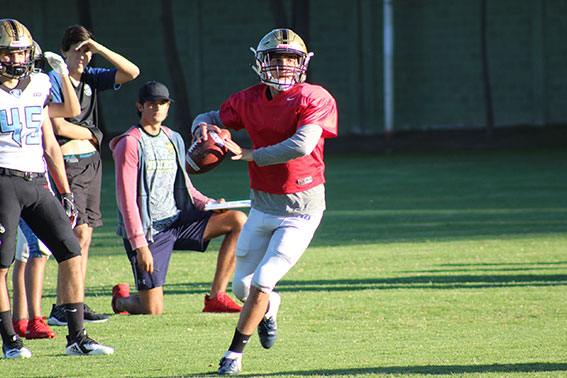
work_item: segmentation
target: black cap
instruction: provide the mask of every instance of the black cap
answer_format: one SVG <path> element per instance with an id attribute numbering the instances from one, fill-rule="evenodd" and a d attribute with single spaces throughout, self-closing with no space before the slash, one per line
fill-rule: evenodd
<path id="1" fill-rule="evenodd" d="M 167 87 L 163 84 L 159 82 L 155 81 L 149 81 L 142 86 L 139 91 L 139 102 L 141 103 L 154 100 L 163 99 L 168 100 L 174 102 L 169 96 L 169 91 Z"/>

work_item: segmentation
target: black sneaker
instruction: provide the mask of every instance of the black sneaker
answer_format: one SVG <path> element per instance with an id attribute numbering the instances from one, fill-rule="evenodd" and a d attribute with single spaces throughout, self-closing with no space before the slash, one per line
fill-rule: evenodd
<path id="1" fill-rule="evenodd" d="M 277 324 L 276 320 L 272 317 L 268 318 L 264 317 L 258 326 L 257 329 L 261 344 L 263 348 L 268 349 L 274 345 L 277 338 Z"/>
<path id="2" fill-rule="evenodd" d="M 67 338 L 66 355 L 110 355 L 114 353 L 114 349 L 111 347 L 105 346 L 98 343 L 88 337 L 86 330 L 83 329 L 79 337 L 73 340 L 72 341 L 68 335 Z"/>
<path id="3" fill-rule="evenodd" d="M 23 342 L 17 335 L 13 335 L 9 343 L 3 344 L 2 348 L 3 352 L 3 357 L 7 359 L 25 358 L 29 358 L 33 355 L 30 350 L 24 346 Z"/>
<path id="4" fill-rule="evenodd" d="M 97 313 L 84 303 L 84 321 L 87 322 L 103 322 L 108 321 L 110 317 L 108 315 L 102 314 Z"/>
<path id="5" fill-rule="evenodd" d="M 270 293 L 269 312 L 271 315 L 266 314 L 259 324 L 257 330 L 260 340 L 261 344 L 263 348 L 268 349 L 272 347 L 276 341 L 278 333 L 277 330 L 277 324 L 276 317 L 281 301 L 281 297 L 275 292 Z"/>
<path id="6" fill-rule="evenodd" d="M 66 326 L 67 324 L 67 320 L 66 315 L 64 309 L 62 305 L 58 305 L 54 304 L 53 303 L 51 312 L 47 320 L 47 324 L 54 326 Z"/>

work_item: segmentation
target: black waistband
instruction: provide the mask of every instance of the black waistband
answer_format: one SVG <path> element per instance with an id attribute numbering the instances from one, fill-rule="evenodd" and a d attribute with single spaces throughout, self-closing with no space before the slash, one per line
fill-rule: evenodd
<path id="1" fill-rule="evenodd" d="M 0 166 L 0 175 L 6 176 L 10 176 L 21 177 L 28 181 L 37 178 L 46 176 L 45 175 L 45 173 L 30 172 L 26 172 L 7 168 L 1 168 Z"/>
<path id="2" fill-rule="evenodd" d="M 66 162 L 75 163 L 79 162 L 79 161 L 95 155 L 96 151 L 91 152 L 82 154 L 64 155 L 63 157 Z"/>

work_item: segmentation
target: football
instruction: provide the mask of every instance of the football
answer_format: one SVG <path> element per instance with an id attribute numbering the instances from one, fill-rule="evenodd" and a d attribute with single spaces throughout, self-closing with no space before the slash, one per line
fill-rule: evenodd
<path id="1" fill-rule="evenodd" d="M 223 128 L 219 134 L 210 130 L 208 139 L 204 141 L 201 139 L 192 143 L 187 152 L 186 157 L 186 169 L 189 174 L 200 174 L 208 172 L 218 166 L 224 159 L 228 151 L 225 146 L 224 140 L 230 138 L 231 136 L 230 132 Z"/>

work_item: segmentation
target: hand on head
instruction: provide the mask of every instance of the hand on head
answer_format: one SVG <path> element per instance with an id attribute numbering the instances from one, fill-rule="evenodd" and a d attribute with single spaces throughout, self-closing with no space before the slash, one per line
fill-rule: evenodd
<path id="1" fill-rule="evenodd" d="M 101 45 L 92 39 L 88 39 L 80 42 L 75 45 L 73 49 L 78 52 L 83 46 L 87 46 L 89 51 L 90 51 L 94 54 L 98 53 L 100 51 Z"/>

